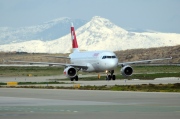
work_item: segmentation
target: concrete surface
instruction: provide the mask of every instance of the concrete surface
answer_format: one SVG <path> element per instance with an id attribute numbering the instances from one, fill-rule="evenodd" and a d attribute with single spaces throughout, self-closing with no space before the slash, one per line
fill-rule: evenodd
<path id="1" fill-rule="evenodd" d="M 48 118 L 57 119 L 115 119 L 119 118 L 126 119 L 178 119 L 180 118 L 180 93 L 157 93 L 151 92 L 153 93 L 139 92 L 127 92 L 105 91 L 93 91 L 69 90 L 47 89 L 13 89 L 0 88 L 0 118 L 5 119 L 25 119 L 23 118 L 30 119 L 50 119 Z"/>

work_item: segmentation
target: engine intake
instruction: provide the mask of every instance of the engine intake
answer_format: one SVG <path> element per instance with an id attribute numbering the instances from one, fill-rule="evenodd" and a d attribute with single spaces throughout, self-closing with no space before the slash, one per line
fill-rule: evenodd
<path id="1" fill-rule="evenodd" d="M 64 70 L 64 75 L 69 78 L 72 78 L 76 76 L 77 74 L 77 72 L 75 68 L 70 66 L 68 68 L 67 66 Z"/>
<path id="2" fill-rule="evenodd" d="M 127 65 L 121 68 L 121 73 L 122 75 L 128 77 L 126 76 L 131 76 L 133 72 L 133 68 L 131 66 Z"/>

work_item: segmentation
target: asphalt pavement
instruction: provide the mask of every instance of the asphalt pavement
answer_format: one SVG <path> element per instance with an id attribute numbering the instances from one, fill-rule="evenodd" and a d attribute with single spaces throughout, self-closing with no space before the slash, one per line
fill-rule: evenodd
<path id="1" fill-rule="evenodd" d="M 180 102 L 179 104 L 180 97 L 180 93 L 141 92 L 131 92 L 123 91 L 125 92 L 111 91 L 101 91 L 73 90 L 51 89 L 18 89 L 10 88 L 12 89 L 4 88 L 0 88 L 0 118 L 5 119 L 36 119 L 34 118 L 43 119 L 50 119 L 48 118 L 57 119 L 115 119 L 119 118 L 126 119 L 153 119 L 151 118 L 158 119 L 179 119 L 180 115 Z"/>

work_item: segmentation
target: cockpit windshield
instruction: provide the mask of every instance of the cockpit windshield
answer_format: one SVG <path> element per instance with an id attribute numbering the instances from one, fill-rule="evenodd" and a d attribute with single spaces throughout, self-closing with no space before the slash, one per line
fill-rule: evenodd
<path id="1" fill-rule="evenodd" d="M 104 59 L 108 58 L 108 59 L 112 58 L 116 58 L 116 56 L 103 56 L 102 59 Z"/>

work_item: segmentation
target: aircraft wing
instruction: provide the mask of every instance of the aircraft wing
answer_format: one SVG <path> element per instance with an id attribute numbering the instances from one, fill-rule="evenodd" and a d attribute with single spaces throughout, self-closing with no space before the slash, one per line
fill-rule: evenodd
<path id="1" fill-rule="evenodd" d="M 78 68 L 87 68 L 87 66 L 86 65 L 76 64 L 71 64 L 63 63 L 59 63 L 45 62 L 38 62 L 24 61 L 9 61 L 11 60 L 7 61 L 7 62 L 20 63 L 24 63 L 33 65 L 34 64 L 48 65 L 51 66 L 55 65 L 58 66 L 72 66 Z"/>
<path id="2" fill-rule="evenodd" d="M 149 63 L 155 61 L 168 60 L 172 59 L 172 57 L 168 58 L 164 58 L 158 59 L 144 60 L 136 61 L 128 62 L 118 63 L 118 65 L 123 66 L 124 65 L 128 65 L 142 63 Z"/>

